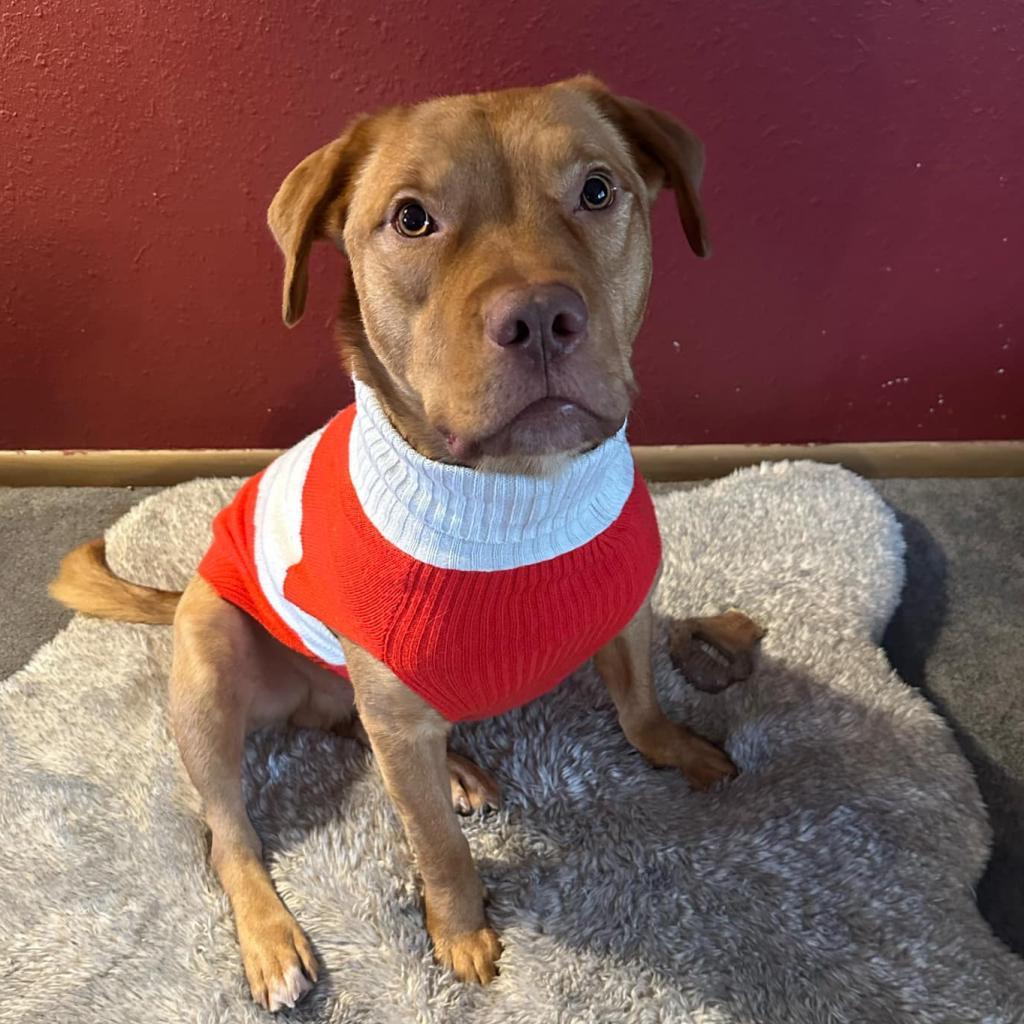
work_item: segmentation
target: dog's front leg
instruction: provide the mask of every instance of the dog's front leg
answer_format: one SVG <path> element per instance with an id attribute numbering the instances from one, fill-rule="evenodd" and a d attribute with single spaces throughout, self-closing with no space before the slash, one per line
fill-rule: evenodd
<path id="1" fill-rule="evenodd" d="M 268 648 L 260 643 L 260 628 L 245 613 L 218 596 L 204 580 L 196 576 L 184 592 L 175 617 L 175 636 L 169 700 L 172 727 L 186 768 L 204 804 L 204 813 L 211 832 L 211 861 L 232 905 L 245 972 L 255 1001 L 272 1011 L 295 1005 L 313 985 L 319 973 L 309 941 L 276 892 L 262 857 L 262 845 L 248 817 L 242 790 L 242 757 L 246 733 L 255 718 L 265 721 L 268 709 L 257 692 Z M 276 690 L 286 688 L 282 679 Z"/>
<path id="2" fill-rule="evenodd" d="M 737 769 L 722 751 L 684 726 L 669 719 L 661 708 L 654 688 L 651 655 L 653 619 L 649 597 L 638 613 L 622 632 L 595 655 L 594 662 L 615 704 L 621 726 L 629 742 L 655 765 L 679 768 L 693 788 L 704 789 L 721 779 L 734 776 Z"/>
<path id="3" fill-rule="evenodd" d="M 360 716 L 388 792 L 399 812 L 423 881 L 427 928 L 439 961 L 452 969 L 461 980 L 488 983 L 494 978 L 501 947 L 495 932 L 488 926 L 483 909 L 483 889 L 467 843 L 453 811 L 447 754 L 448 722 L 379 661 L 347 640 L 343 645 Z"/>

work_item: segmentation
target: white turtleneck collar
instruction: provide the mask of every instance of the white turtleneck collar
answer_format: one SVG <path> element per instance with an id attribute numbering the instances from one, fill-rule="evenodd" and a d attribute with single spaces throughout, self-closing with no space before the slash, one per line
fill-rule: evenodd
<path id="1" fill-rule="evenodd" d="M 591 451 L 569 459 L 550 476 L 531 476 L 483 472 L 428 460 L 413 449 L 396 431 L 371 388 L 356 380 L 356 413 L 350 435 L 349 462 L 353 487 L 368 518 L 388 541 L 416 560 L 443 568 L 485 571 L 510 569 L 551 559 L 589 542 L 611 525 L 619 515 L 634 485 L 634 464 L 623 428 Z"/>

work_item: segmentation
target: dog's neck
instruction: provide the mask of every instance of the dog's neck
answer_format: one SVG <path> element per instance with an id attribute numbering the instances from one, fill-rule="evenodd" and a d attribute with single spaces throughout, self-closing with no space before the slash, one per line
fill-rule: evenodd
<path id="1" fill-rule="evenodd" d="M 634 485 L 635 469 L 624 428 L 587 453 L 566 458 L 543 474 L 490 472 L 427 459 L 400 435 L 373 388 L 356 380 L 356 415 L 349 441 L 349 468 L 355 491 L 365 512 L 380 532 L 396 546 L 432 564 L 465 569 L 501 569 L 546 560 L 589 542 L 617 518 Z"/>
<path id="2" fill-rule="evenodd" d="M 558 453 L 547 455 L 493 456 L 481 456 L 473 467 L 476 472 L 494 474 L 501 474 L 513 476 L 542 477 L 554 476 L 563 471 L 567 464 L 584 453 Z"/>
<path id="3" fill-rule="evenodd" d="M 353 378 L 372 390 L 391 424 L 405 442 L 423 457 L 440 463 L 459 465 L 437 432 L 426 426 L 424 410 L 420 401 L 397 386 L 392 376 L 384 366 L 369 342 L 350 266 L 347 270 L 347 284 L 343 293 L 338 317 L 335 323 L 335 335 L 340 351 L 343 366 Z M 532 456 L 484 456 L 476 461 L 472 469 L 480 473 L 536 477 L 549 477 L 563 471 L 567 463 L 588 452 Z"/>
<path id="4" fill-rule="evenodd" d="M 405 443 L 426 459 L 442 464 L 463 465 L 453 460 L 451 453 L 435 433 L 423 427 L 422 419 L 408 408 L 410 403 L 392 387 L 383 387 L 376 382 L 366 387 L 372 391 L 390 423 Z M 534 477 L 551 477 L 563 470 L 567 463 L 585 453 L 567 453 L 546 455 L 482 456 L 470 467 L 465 468 L 476 473 Z"/>

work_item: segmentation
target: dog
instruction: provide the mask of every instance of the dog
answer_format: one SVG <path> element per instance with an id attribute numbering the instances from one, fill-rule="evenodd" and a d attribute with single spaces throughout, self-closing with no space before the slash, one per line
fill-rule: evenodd
<path id="1" fill-rule="evenodd" d="M 464 981 L 491 982 L 502 947 L 485 914 L 483 890 L 456 815 L 498 805 L 498 785 L 487 772 L 446 748 L 452 721 L 495 714 L 533 698 L 592 656 L 629 742 L 655 766 L 676 768 L 699 790 L 736 774 L 725 752 L 664 715 L 652 685 L 652 593 L 661 553 L 651 502 L 625 443 L 623 427 L 635 389 L 630 359 L 651 282 L 651 206 L 663 187 L 673 191 L 685 238 L 698 257 L 709 254 L 699 190 L 704 161 L 701 141 L 675 119 L 584 76 L 540 87 L 443 98 L 362 117 L 288 174 L 269 207 L 268 224 L 284 256 L 283 319 L 290 327 L 304 314 L 311 245 L 327 239 L 347 257 L 347 290 L 338 320 L 343 363 L 356 381 L 356 403 L 249 482 L 214 524 L 214 545 L 182 594 L 120 580 L 107 566 L 101 540 L 68 554 L 50 593 L 83 613 L 129 621 L 174 624 L 169 706 L 173 731 L 212 833 L 211 861 L 233 908 L 243 964 L 254 1000 L 271 1011 L 295 1004 L 316 983 L 319 967 L 309 941 L 273 887 L 243 801 L 240 762 L 247 733 L 274 723 L 345 730 L 369 745 L 406 831 L 423 885 L 426 925 L 438 960 Z M 672 624 L 672 656 L 692 666 L 691 681 L 715 690 L 749 674 L 761 629 L 741 612 Z"/>

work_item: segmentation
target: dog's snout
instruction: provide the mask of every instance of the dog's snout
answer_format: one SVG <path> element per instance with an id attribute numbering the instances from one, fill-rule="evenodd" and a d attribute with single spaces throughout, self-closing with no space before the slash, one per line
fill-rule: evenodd
<path id="1" fill-rule="evenodd" d="M 485 315 L 485 330 L 488 338 L 495 344 L 504 348 L 522 348 L 551 359 L 566 355 L 586 336 L 588 317 L 586 305 L 577 291 L 565 285 L 550 284 L 506 291 L 495 297 Z"/>

